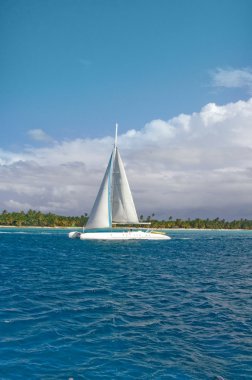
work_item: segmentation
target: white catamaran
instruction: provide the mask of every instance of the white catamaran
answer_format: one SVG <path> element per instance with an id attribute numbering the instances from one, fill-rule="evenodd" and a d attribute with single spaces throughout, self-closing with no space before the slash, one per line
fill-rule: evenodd
<path id="1" fill-rule="evenodd" d="M 110 231 L 104 231 L 104 229 L 112 228 L 112 224 L 135 225 L 140 225 L 132 196 L 126 175 L 124 167 L 117 145 L 117 132 L 118 126 L 116 123 L 115 140 L 114 147 L 103 179 L 97 196 L 87 223 L 85 228 L 82 233 L 77 231 L 69 232 L 69 238 L 79 238 L 83 240 L 166 240 L 171 238 L 162 232 L 153 231 L 149 229 L 145 230 L 137 229 L 130 229 L 123 231 L 118 231 L 114 230 Z"/>

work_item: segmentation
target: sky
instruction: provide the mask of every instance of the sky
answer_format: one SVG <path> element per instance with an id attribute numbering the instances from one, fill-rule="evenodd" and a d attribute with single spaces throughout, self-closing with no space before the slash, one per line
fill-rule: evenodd
<path id="1" fill-rule="evenodd" d="M 252 25 L 251 20 L 252 4 L 251 0 L 169 0 L 71 0 L 1 0 L 0 7 L 0 208 L 12 211 L 33 209 L 65 215 L 77 215 L 90 212 L 112 149 L 115 122 L 119 123 L 119 144 L 138 213 L 146 216 L 155 213 L 158 218 L 177 217 L 193 217 L 252 218 Z"/>

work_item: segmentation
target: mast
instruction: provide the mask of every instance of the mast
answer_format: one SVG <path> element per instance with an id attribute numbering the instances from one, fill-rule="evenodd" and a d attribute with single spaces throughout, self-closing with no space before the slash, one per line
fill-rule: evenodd
<path id="1" fill-rule="evenodd" d="M 115 138 L 113 154 L 113 162 L 111 168 L 110 194 L 111 208 L 111 223 L 115 222 L 120 223 L 128 224 L 135 223 L 139 223 L 134 203 L 129 185 L 127 178 L 122 160 L 120 156 L 119 150 L 117 145 L 118 135 L 118 123 L 116 123 L 115 128 Z"/>
<path id="2" fill-rule="evenodd" d="M 113 157 L 112 158 L 109 175 L 108 190 L 108 200 L 109 218 L 109 222 L 110 226 L 112 226 L 113 214 L 113 198 L 114 178 L 114 167 L 115 159 L 117 148 L 117 144 L 118 128 L 118 124 L 116 121 L 115 128 L 115 133 L 114 146 L 111 157 Z"/>
<path id="3" fill-rule="evenodd" d="M 118 127 L 118 123 L 116 123 L 115 126 L 115 138 L 114 147 L 116 150 L 117 146 L 117 141 Z"/>

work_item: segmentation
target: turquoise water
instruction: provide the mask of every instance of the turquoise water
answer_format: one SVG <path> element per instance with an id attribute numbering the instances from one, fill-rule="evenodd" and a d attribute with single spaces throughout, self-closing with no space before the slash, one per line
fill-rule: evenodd
<path id="1" fill-rule="evenodd" d="M 172 231 L 168 234 L 174 239 L 167 241 L 90 242 L 68 239 L 66 230 L 10 229 L 0 229 L 0 262 L 1 266 L 0 289 L 0 379 L 7 379 L 138 379 L 179 379 L 183 380 L 212 379 L 221 375 L 225 380 L 252 379 L 252 232 L 238 231 Z"/>

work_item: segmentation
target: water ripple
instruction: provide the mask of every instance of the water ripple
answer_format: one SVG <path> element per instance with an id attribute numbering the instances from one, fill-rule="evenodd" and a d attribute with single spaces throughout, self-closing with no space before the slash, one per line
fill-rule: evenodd
<path id="1" fill-rule="evenodd" d="M 227 380 L 252 379 L 252 326 L 251 322 L 252 308 L 252 245 L 252 232 L 190 231 L 171 231 L 173 239 L 167 242 L 89 242 L 69 240 L 64 230 L 48 231 L 37 230 L 3 231 L 0 242 L 1 255 L 0 260 L 1 267 L 0 352 L 1 379 L 123 379 L 177 379 L 182 380 L 213 379 L 218 375 Z"/>

